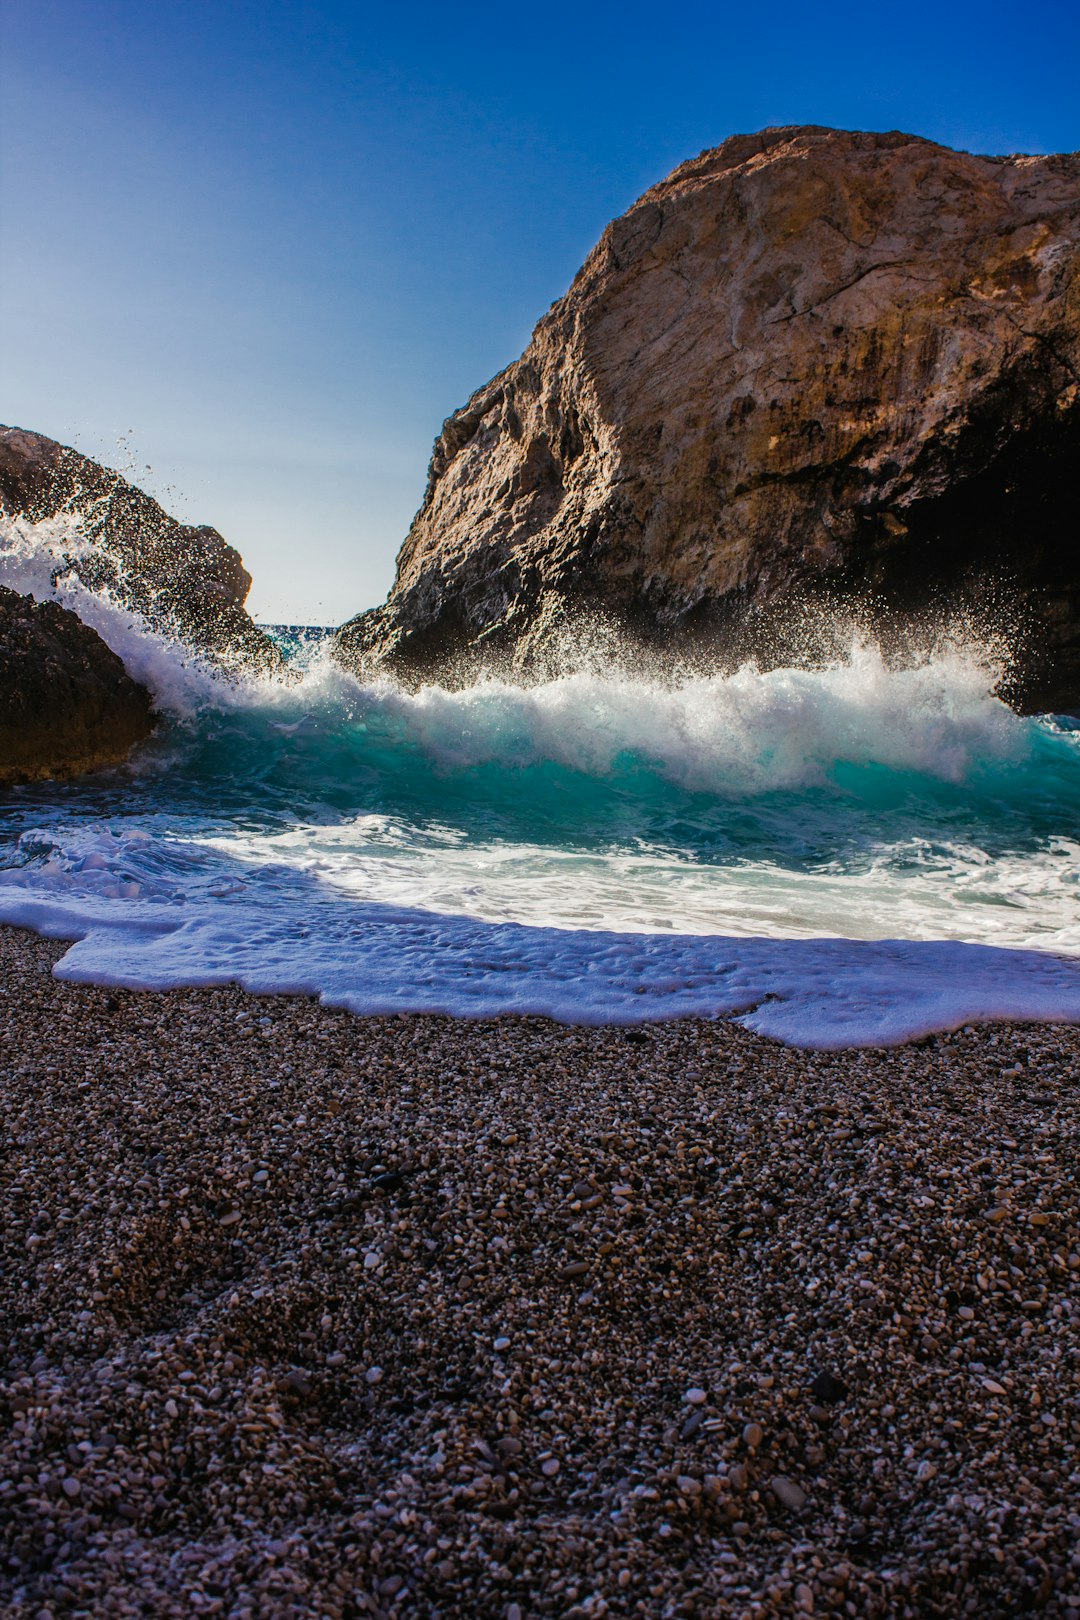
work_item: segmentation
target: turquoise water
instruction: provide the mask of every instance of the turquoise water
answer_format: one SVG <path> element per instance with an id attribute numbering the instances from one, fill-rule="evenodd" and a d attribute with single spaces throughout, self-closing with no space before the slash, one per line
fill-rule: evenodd
<path id="1" fill-rule="evenodd" d="M 258 989 L 308 988 L 359 1010 L 542 1011 L 590 1020 L 736 1010 L 789 1039 L 897 1038 L 918 1028 L 1013 1011 L 1025 985 L 1038 1016 L 1073 1016 L 1079 951 L 1080 729 L 1067 719 L 1017 717 L 991 694 L 995 674 L 974 650 L 944 647 L 917 667 L 889 669 L 874 645 L 853 640 L 847 656 L 818 671 L 743 669 L 664 685 L 609 668 L 523 688 L 491 679 L 459 692 L 359 683 L 331 665 L 318 636 L 281 635 L 302 678 L 286 682 L 228 680 L 108 603 L 80 604 L 159 700 L 160 731 L 128 770 L 67 785 L 39 784 L 0 800 L 0 917 L 81 939 L 59 971 L 118 983 L 198 983 L 236 977 Z"/>

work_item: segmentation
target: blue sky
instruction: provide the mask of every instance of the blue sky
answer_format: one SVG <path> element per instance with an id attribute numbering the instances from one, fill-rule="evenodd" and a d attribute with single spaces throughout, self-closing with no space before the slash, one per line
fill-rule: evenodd
<path id="1" fill-rule="evenodd" d="M 580 4 L 577 8 L 350 4 L 321 0 L 38 0 L 6 6 L 0 86 L 0 419 L 40 430 L 126 469 L 182 517 L 215 524 L 241 550 L 256 579 L 250 605 L 262 618 L 334 623 L 382 598 L 423 486 L 431 442 L 443 418 L 524 347 L 536 318 L 561 294 L 606 223 L 678 162 L 738 131 L 796 122 L 911 130 L 970 150 L 1040 152 L 1080 148 L 1080 4 L 859 4 Z"/>

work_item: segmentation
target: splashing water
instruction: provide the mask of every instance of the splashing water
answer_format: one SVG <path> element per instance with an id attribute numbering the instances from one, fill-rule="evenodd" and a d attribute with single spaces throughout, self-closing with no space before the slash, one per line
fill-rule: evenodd
<path id="1" fill-rule="evenodd" d="M 11 791 L 0 804 L 0 918 L 79 940 L 57 969 L 65 977 L 158 986 L 240 980 L 253 989 L 313 991 L 359 1011 L 538 1012 L 591 1021 L 738 1013 L 753 1027 L 805 1044 L 879 1043 L 985 1016 L 1080 1018 L 1077 856 L 1080 851 L 1080 732 L 1066 720 L 1019 718 L 991 694 L 995 673 L 972 651 L 952 646 L 910 668 L 889 668 L 876 646 L 858 638 L 831 667 L 647 681 L 618 672 L 578 673 L 527 688 L 489 679 L 462 691 L 359 683 L 337 668 L 315 640 L 281 636 L 305 671 L 299 682 L 229 680 L 110 600 L 56 577 L 56 560 L 79 544 L 77 531 L 52 525 L 10 527 L 0 549 L 0 583 L 65 600 L 99 631 L 157 698 L 160 733 L 125 773 Z"/>

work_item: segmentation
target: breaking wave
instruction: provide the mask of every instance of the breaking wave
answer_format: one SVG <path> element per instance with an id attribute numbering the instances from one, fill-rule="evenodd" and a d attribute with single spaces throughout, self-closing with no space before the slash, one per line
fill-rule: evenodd
<path id="1" fill-rule="evenodd" d="M 284 636 L 301 679 L 236 681 L 106 597 L 89 594 L 60 565 L 80 541 L 76 528 L 12 526 L 0 546 L 0 583 L 65 601 L 98 630 L 154 695 L 162 718 L 158 734 L 126 771 L 61 786 L 46 783 L 10 792 L 0 806 L 0 918 L 80 940 L 60 965 L 62 975 L 155 986 L 236 978 L 253 988 L 310 990 L 357 1010 L 530 1011 L 593 1020 L 731 1013 L 784 1038 L 818 1044 L 896 1039 L 977 1016 L 1080 1017 L 1080 966 L 1055 957 L 1080 951 L 1077 886 L 1080 827 L 1080 733 L 1068 719 L 1020 718 L 993 694 L 1000 669 L 968 641 L 943 639 L 932 654 L 898 668 L 864 637 L 823 668 L 732 671 L 660 681 L 596 668 L 525 687 L 490 678 L 458 691 L 359 682 L 337 667 L 318 640 Z"/>

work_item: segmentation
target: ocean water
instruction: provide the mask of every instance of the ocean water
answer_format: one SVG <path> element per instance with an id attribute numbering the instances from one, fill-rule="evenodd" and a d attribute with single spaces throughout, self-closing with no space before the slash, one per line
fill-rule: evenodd
<path id="1" fill-rule="evenodd" d="M 881 1045 L 982 1018 L 1080 1019 L 1080 728 L 1064 717 L 1019 718 L 991 693 L 1000 671 L 982 649 L 948 638 L 910 667 L 889 667 L 876 645 L 854 635 L 844 655 L 817 670 L 740 671 L 658 682 L 609 666 L 522 688 L 493 678 L 461 691 L 358 682 L 334 666 L 319 633 L 279 630 L 296 672 L 293 680 L 230 680 L 105 597 L 93 597 L 58 573 L 58 559 L 80 545 L 76 527 L 9 525 L 0 538 L 0 583 L 65 600 L 98 629 L 158 700 L 160 731 L 128 768 L 69 784 L 39 783 L 0 796 L 0 919 L 75 942 L 57 967 L 60 978 L 148 988 L 239 981 L 251 990 L 305 992 L 362 1013 L 545 1014 L 567 1021 L 630 1023 L 679 1015 L 734 1016 L 761 1032 L 805 1046 Z"/>

